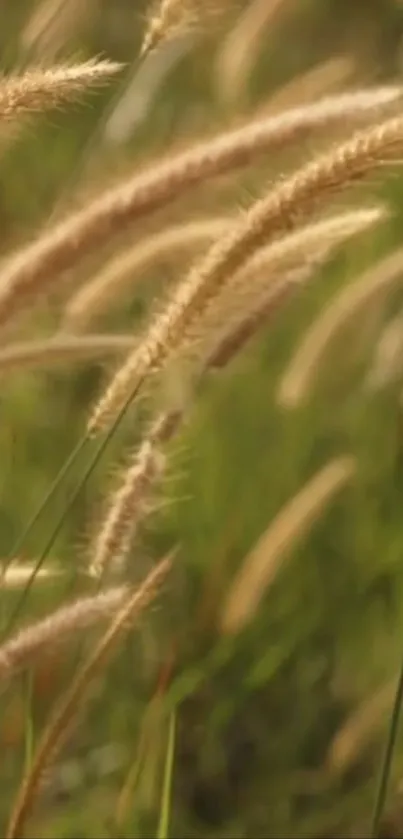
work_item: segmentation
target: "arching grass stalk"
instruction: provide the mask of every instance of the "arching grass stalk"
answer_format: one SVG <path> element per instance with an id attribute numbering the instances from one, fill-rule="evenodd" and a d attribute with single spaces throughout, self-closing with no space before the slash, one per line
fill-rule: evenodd
<path id="1" fill-rule="evenodd" d="M 379 839 L 381 823 L 385 807 L 388 787 L 391 774 L 394 749 L 396 744 L 397 736 L 401 713 L 403 697 L 403 659 L 402 661 L 398 683 L 385 748 L 376 795 L 374 809 L 372 818 L 370 836 L 374 839 Z"/>
<path id="2" fill-rule="evenodd" d="M 172 709 L 169 719 L 168 736 L 163 782 L 160 812 L 157 834 L 157 839 L 168 839 L 169 825 L 170 819 L 174 761 L 175 751 L 176 729 L 176 718 L 175 709 Z"/>
<path id="3" fill-rule="evenodd" d="M 21 612 L 35 579 L 36 575 L 41 568 L 59 533 L 67 516 L 81 492 L 86 483 L 93 473 L 114 433 L 123 419 L 132 401 L 138 393 L 143 383 L 144 378 L 138 380 L 135 387 L 113 423 L 102 439 L 93 456 L 90 460 L 79 482 L 70 496 L 57 521 L 36 563 L 31 576 L 26 585 L 12 612 L 5 629 L 6 634 L 10 631 Z M 62 468 L 42 504 L 40 510 L 31 520 L 32 523 L 43 510 L 62 480 L 67 471 L 72 465 L 91 438 L 87 431 L 83 436 Z M 24 532 L 26 537 L 31 528 L 27 527 Z"/>

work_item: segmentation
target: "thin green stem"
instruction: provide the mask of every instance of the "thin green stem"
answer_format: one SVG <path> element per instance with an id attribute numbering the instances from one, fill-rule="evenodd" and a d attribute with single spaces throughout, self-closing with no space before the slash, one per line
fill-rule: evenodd
<path id="1" fill-rule="evenodd" d="M 28 536 L 34 527 L 69 470 L 79 455 L 83 450 L 85 445 L 89 440 L 88 435 L 83 435 L 68 457 L 56 476 L 40 504 L 33 514 L 22 532 L 10 550 L 7 560 L 2 570 L 2 574 L 0 577 L 0 587 L 2 579 L 12 560 L 20 551 Z"/>
<path id="2" fill-rule="evenodd" d="M 381 823 L 385 807 L 388 787 L 391 773 L 394 749 L 396 742 L 401 712 L 403 696 L 403 661 L 402 664 L 395 696 L 393 709 L 381 768 L 371 825 L 371 839 L 379 839 Z"/>
<path id="3" fill-rule="evenodd" d="M 175 749 L 176 727 L 176 720 L 175 711 L 173 710 L 170 715 L 169 721 L 168 738 L 164 774 L 161 804 L 160 815 L 157 833 L 157 839 L 168 839 L 169 824 L 170 820 L 173 773 Z"/>
<path id="4" fill-rule="evenodd" d="M 6 634 L 10 631 L 15 622 L 19 616 L 34 582 L 36 576 L 54 544 L 65 521 L 66 517 L 73 507 L 82 490 L 98 464 L 108 444 L 112 438 L 115 431 L 124 417 L 131 403 L 138 393 L 143 383 L 144 379 L 140 379 L 131 393 L 114 421 L 102 440 L 88 464 L 79 482 L 70 496 L 60 515 L 55 524 L 46 544 L 37 561 L 30 577 L 7 623 Z M 74 454 L 75 458 L 85 442 L 90 439 L 87 433 L 80 442 L 82 444 L 76 447 Z"/>

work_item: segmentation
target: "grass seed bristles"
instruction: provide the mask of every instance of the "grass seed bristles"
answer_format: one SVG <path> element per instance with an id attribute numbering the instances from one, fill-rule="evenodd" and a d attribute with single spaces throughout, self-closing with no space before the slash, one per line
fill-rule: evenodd
<path id="1" fill-rule="evenodd" d="M 181 419 L 181 411 L 171 411 L 163 413 L 157 417 L 138 449 L 134 453 L 122 476 L 121 484 L 110 500 L 107 513 L 103 520 L 91 551 L 91 561 L 88 572 L 93 576 L 100 578 L 111 568 L 120 567 L 126 558 L 138 526 L 146 514 L 150 499 L 150 491 L 163 474 L 165 466 L 165 456 L 160 447 L 170 439 L 175 432 Z"/>
<path id="2" fill-rule="evenodd" d="M 307 332 L 283 375 L 278 392 L 278 402 L 288 408 L 295 408 L 307 397 L 313 388 L 320 365 L 330 347 L 342 330 L 379 296 L 385 295 L 392 290 L 396 283 L 400 283 L 403 277 L 403 250 L 397 250 L 362 275 L 353 283 L 342 289 L 319 316 Z"/>
<path id="3" fill-rule="evenodd" d="M 4 347 L 0 346 L 0 375 L 13 372 L 18 369 L 40 368 L 46 368 L 59 364 L 92 361 L 128 352 L 135 344 L 135 340 L 132 335 L 96 334 L 76 337 L 72 336 L 55 336 L 48 339 L 7 344 Z"/>
<path id="4" fill-rule="evenodd" d="M 189 332 L 190 344 L 193 339 L 202 343 L 211 344 L 211 336 L 220 329 L 231 332 L 239 316 L 247 318 L 253 312 L 257 312 L 269 302 L 272 287 L 274 300 L 289 288 L 300 286 L 329 255 L 332 249 L 348 238 L 364 231 L 387 217 L 386 210 L 380 206 L 335 215 L 325 220 L 307 225 L 269 245 L 258 250 L 242 270 L 235 275 L 228 287 L 224 286 L 223 292 L 212 300 L 212 304 Z"/>
<path id="5" fill-rule="evenodd" d="M 121 65 L 107 60 L 97 60 L 93 59 L 84 63 L 75 65 L 64 65 L 47 68 L 36 68 L 30 69 L 20 76 L 12 76 L 0 78 L 0 120 L 10 120 L 25 114 L 49 109 L 82 95 L 87 88 L 102 83 L 112 75 L 121 70 Z"/>
<path id="6" fill-rule="evenodd" d="M 226 323 L 220 334 L 209 340 L 209 346 L 203 366 L 205 370 L 219 369 L 227 366 L 257 332 L 262 325 L 267 323 L 285 301 L 291 297 L 293 292 L 307 281 L 312 275 L 312 267 L 304 266 L 287 273 L 270 287 L 256 299 L 256 295 L 253 296 L 253 302 L 246 305 L 241 315 L 238 311 L 238 316 L 231 319 L 230 323 Z"/>
<path id="7" fill-rule="evenodd" d="M 330 745 L 326 760 L 326 770 L 332 776 L 339 776 L 349 769 L 361 755 L 366 746 L 370 744 L 388 718 L 388 713 L 391 709 L 398 679 L 394 678 L 358 707 L 337 732 Z"/>
<path id="8" fill-rule="evenodd" d="M 158 0 L 151 11 L 141 47 L 140 53 L 141 57 L 147 55 L 162 43 L 177 37 L 190 29 L 188 28 L 195 24 L 198 18 L 197 11 L 198 4 L 197 0 Z"/>
<path id="9" fill-rule="evenodd" d="M 304 73 L 294 77 L 271 95 L 267 108 L 267 112 L 279 111 L 291 107 L 297 103 L 301 106 L 305 102 L 313 101 L 326 95 L 334 94 L 348 83 L 354 71 L 354 63 L 349 56 L 339 56 L 317 64 L 310 68 Z"/>
<path id="10" fill-rule="evenodd" d="M 76 264 L 92 250 L 121 233 L 125 226 L 165 206 L 193 187 L 213 177 L 246 165 L 263 153 L 278 148 L 283 149 L 285 144 L 334 125 L 374 118 L 380 110 L 397 102 L 403 89 L 396 86 L 387 86 L 334 97 L 329 97 L 303 108 L 296 108 L 276 116 L 249 121 L 242 127 L 201 142 L 187 150 L 150 167 L 108 190 L 46 232 L 41 237 L 6 260 L 0 268 L 0 327 L 5 324 L 36 300 L 46 295 L 59 275 Z"/>
<path id="11" fill-rule="evenodd" d="M 104 591 L 95 595 L 83 597 L 70 604 L 63 606 L 37 622 L 20 629 L 10 638 L 4 641 L 0 646 L 0 686 L 4 685 L 23 668 L 32 665 L 36 657 L 46 649 L 53 647 L 65 642 L 75 635 L 88 629 L 102 620 L 110 618 L 116 611 L 120 609 L 129 591 L 128 587 L 122 586 Z"/>
<path id="12" fill-rule="evenodd" d="M 300 218 L 316 209 L 331 194 L 355 182 L 386 161 L 400 158 L 403 150 L 403 117 L 395 117 L 375 127 L 356 133 L 352 138 L 313 160 L 272 190 L 267 196 L 256 202 L 235 229 L 212 246 L 204 259 L 194 267 L 176 289 L 162 314 L 153 320 L 143 340 L 115 375 L 93 411 L 88 427 L 89 433 L 96 433 L 106 428 L 129 398 L 133 388 L 151 372 L 163 366 L 185 341 L 190 329 L 201 317 L 223 288 L 248 261 L 259 248 L 297 225 Z"/>
<path id="13" fill-rule="evenodd" d="M 136 284 L 142 281 L 142 272 L 146 271 L 153 263 L 177 251 L 185 251 L 217 238 L 228 230 L 231 221 L 229 217 L 211 217 L 213 218 L 171 226 L 153 235 L 109 261 L 99 274 L 89 281 L 71 298 L 66 307 L 63 321 L 66 327 L 75 331 L 85 329 L 102 313 L 111 310 L 116 304 L 120 305 L 127 294 Z"/>
<path id="14" fill-rule="evenodd" d="M 232 584 L 224 602 L 220 620 L 221 630 L 225 633 L 237 633 L 253 618 L 262 599 L 282 568 L 289 553 L 306 532 L 313 525 L 324 508 L 355 474 L 356 462 L 353 457 L 345 456 L 334 459 L 313 476 L 304 487 L 285 505 L 245 559 Z"/>
<path id="15" fill-rule="evenodd" d="M 166 557 L 150 573 L 134 594 L 127 596 L 124 603 L 93 651 L 81 666 L 52 714 L 35 750 L 31 764 L 21 783 L 6 831 L 6 839 L 21 839 L 25 833 L 26 822 L 39 790 L 42 777 L 50 761 L 55 759 L 71 729 L 72 724 L 85 698 L 86 688 L 105 663 L 117 642 L 136 622 L 156 597 L 161 586 L 171 568 L 171 557 Z"/>

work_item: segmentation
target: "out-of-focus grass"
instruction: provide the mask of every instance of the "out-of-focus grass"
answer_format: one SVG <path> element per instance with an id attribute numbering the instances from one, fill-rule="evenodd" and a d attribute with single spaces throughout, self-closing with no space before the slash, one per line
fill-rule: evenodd
<path id="1" fill-rule="evenodd" d="M 37 812 L 30 836 L 114 836 L 118 797 L 136 750 L 141 724 L 165 664 L 173 657 L 164 713 L 175 711 L 177 727 L 169 835 L 178 837 L 321 836 L 367 830 L 382 747 L 380 732 L 343 776 L 329 774 L 324 763 L 331 740 L 355 708 L 397 670 L 401 648 L 403 573 L 402 559 L 403 421 L 398 382 L 377 396 L 365 394 L 361 385 L 371 359 L 373 342 L 383 322 L 403 304 L 403 291 L 398 290 L 372 324 L 358 323 L 333 350 L 310 403 L 291 414 L 277 406 L 275 396 L 280 374 L 308 324 L 334 291 L 402 239 L 402 178 L 374 182 L 360 195 L 386 197 L 395 214 L 389 226 L 342 249 L 318 275 L 311 287 L 283 311 L 268 332 L 256 338 L 229 370 L 208 380 L 180 438 L 170 446 L 170 476 L 161 489 L 163 505 L 149 521 L 133 554 L 131 573 L 138 579 L 146 559 L 180 543 L 179 555 L 163 608 L 155 608 L 97 685 L 100 695 L 74 735 Z M 2 552 L 7 552 L 83 429 L 88 404 L 103 380 L 103 371 L 92 365 L 84 372 L 21 373 L 3 381 L 0 435 L 0 528 Z M 262 103 L 276 87 L 321 58 L 348 48 L 356 55 L 362 79 L 396 77 L 403 26 L 403 12 L 398 3 L 319 1 L 301 4 L 259 52 L 250 88 L 250 105 Z M 2 247 L 5 252 L 45 221 L 62 193 L 69 205 L 69 178 L 112 92 L 104 91 L 87 105 L 29 123 L 0 154 Z M 222 639 L 216 627 L 222 601 L 236 567 L 279 509 L 328 458 L 349 451 L 359 458 L 358 477 L 317 523 L 275 583 L 251 625 L 235 640 Z M 195 131 L 226 124 L 229 114 L 217 99 L 203 41 L 168 74 L 147 115 L 123 148 L 108 147 L 90 162 L 86 191 L 94 190 L 101 175 L 106 179 Z M 51 553 L 50 561 L 62 563 L 68 573 L 65 583 L 35 588 L 25 607 L 26 620 L 60 602 L 71 588 L 71 571 L 81 566 L 88 533 L 107 478 L 123 451 L 120 437 L 78 501 Z M 316 149 L 310 140 L 289 157 L 266 161 L 237 177 L 200 190 L 179 206 L 129 234 L 128 240 L 171 219 L 249 203 L 265 179 Z M 100 4 L 92 27 L 75 47 L 129 61 L 136 57 L 143 23 L 136 3 Z M 20 679 L 3 698 L 0 727 L 1 767 L 0 815 L 3 823 L 24 761 L 26 680 Z M 167 730 L 165 715 L 149 745 L 126 824 L 127 836 L 156 836 Z M 31 713 L 34 739 L 58 693 L 68 681 L 77 658 L 77 648 L 43 660 L 33 673 Z M 36 558 L 83 467 L 83 461 L 75 466 L 23 548 L 26 556 Z M 19 65 L 18 34 L 28 11 L 26 3 L 14 3 L 12 13 L 0 5 L 4 68 Z M 56 303 L 21 327 L 29 333 L 50 330 L 57 314 Z M 149 277 L 154 289 L 177 276 L 180 265 L 170 261 Z M 119 323 L 126 331 L 148 299 L 145 289 Z M 114 762 L 91 757 L 97 746 L 117 743 L 120 757 Z M 140 436 L 142 405 L 133 420 L 134 434 Z M 17 595 L 3 594 L 7 612 Z M 397 782 L 402 763 L 398 757 L 395 772 Z M 83 271 L 99 265 L 95 257 Z M 206 38 L 211 52 L 219 46 Z M 93 638 L 81 642 L 79 653 Z"/>

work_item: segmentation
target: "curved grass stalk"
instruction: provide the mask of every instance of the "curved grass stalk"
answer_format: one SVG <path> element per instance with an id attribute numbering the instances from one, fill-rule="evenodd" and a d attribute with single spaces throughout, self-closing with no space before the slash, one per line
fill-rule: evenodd
<path id="1" fill-rule="evenodd" d="M 283 375 L 279 388 L 278 397 L 279 403 L 289 408 L 297 407 L 312 390 L 316 376 L 325 355 L 335 339 L 339 336 L 343 328 L 355 318 L 374 300 L 392 290 L 403 277 L 403 249 L 399 249 L 368 270 L 351 284 L 341 290 L 320 315 L 307 332 Z"/>
<path id="2" fill-rule="evenodd" d="M 35 565 L 32 574 L 7 623 L 6 632 L 10 631 L 21 612 L 34 582 L 37 573 L 42 567 L 64 523 L 66 517 L 76 501 L 87 481 L 93 473 L 114 433 L 129 407 L 131 399 L 128 399 L 115 421 L 99 444 L 80 479 L 56 522 L 52 531 Z M 89 442 L 88 433 L 82 437 L 58 474 L 46 496 L 26 527 L 22 535 L 17 542 L 16 547 L 19 548 L 29 533 L 68 471 Z M 11 552 L 6 568 L 10 565 L 16 552 L 15 547 Z M 139 382 L 139 389 L 143 383 Z"/>
<path id="3" fill-rule="evenodd" d="M 212 246 L 203 260 L 195 265 L 177 287 L 161 314 L 152 319 L 143 339 L 115 374 L 93 409 L 88 425 L 89 432 L 94 435 L 106 428 L 128 396 L 139 378 L 145 378 L 164 367 L 186 342 L 190 330 L 201 318 L 223 290 L 261 247 L 294 228 L 302 217 L 320 206 L 329 195 L 344 188 L 360 179 L 384 162 L 399 159 L 403 146 L 403 118 L 397 117 L 365 131 L 357 132 L 353 137 L 307 164 L 253 205 L 235 229 L 220 239 Z"/>
<path id="4" fill-rule="evenodd" d="M 111 623 L 94 650 L 78 670 L 71 684 L 56 707 L 39 741 L 28 773 L 23 777 L 7 827 L 5 839 L 20 839 L 24 836 L 26 822 L 35 800 L 45 768 L 60 750 L 71 728 L 79 707 L 79 703 L 83 701 L 87 687 L 109 656 L 113 647 L 121 635 L 128 630 L 155 598 L 161 585 L 171 568 L 171 558 L 167 557 L 154 568 L 134 594 L 128 596 L 127 600 Z"/>

